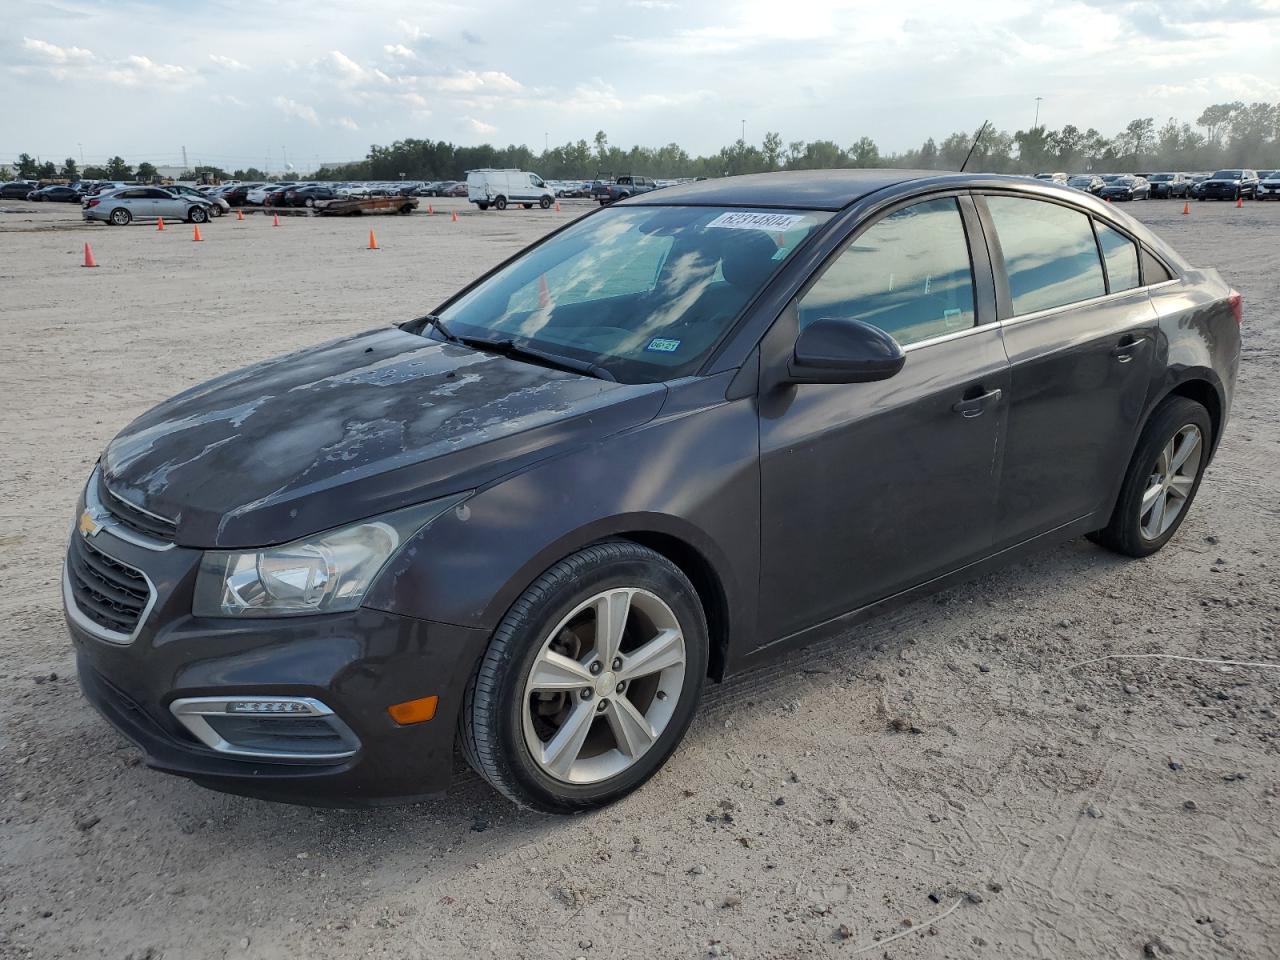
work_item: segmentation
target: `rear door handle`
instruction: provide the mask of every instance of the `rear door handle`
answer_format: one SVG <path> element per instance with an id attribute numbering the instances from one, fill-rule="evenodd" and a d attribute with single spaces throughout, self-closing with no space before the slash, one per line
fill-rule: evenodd
<path id="1" fill-rule="evenodd" d="M 1131 361 L 1137 348 L 1141 346 L 1145 340 L 1145 337 L 1135 337 L 1131 335 L 1126 335 L 1117 346 L 1111 349 L 1111 356 L 1115 357 L 1120 363 L 1126 363 Z"/>
<path id="2" fill-rule="evenodd" d="M 973 418 L 981 415 L 990 406 L 998 403 L 1002 396 L 1002 389 L 996 389 L 980 395 L 963 399 L 954 404 L 952 409 L 966 418 Z"/>

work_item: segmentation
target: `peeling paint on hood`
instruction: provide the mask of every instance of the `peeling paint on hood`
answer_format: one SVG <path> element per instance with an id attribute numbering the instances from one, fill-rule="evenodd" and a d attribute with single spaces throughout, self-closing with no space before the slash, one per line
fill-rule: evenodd
<path id="1" fill-rule="evenodd" d="M 178 523 L 178 543 L 190 546 L 258 546 L 280 542 L 374 514 L 488 482 L 565 445 L 586 442 L 652 418 L 662 403 L 664 386 L 613 383 L 429 339 L 394 329 L 368 332 L 258 363 L 192 388 L 143 414 L 113 440 L 102 457 L 105 481 L 115 494 Z"/>

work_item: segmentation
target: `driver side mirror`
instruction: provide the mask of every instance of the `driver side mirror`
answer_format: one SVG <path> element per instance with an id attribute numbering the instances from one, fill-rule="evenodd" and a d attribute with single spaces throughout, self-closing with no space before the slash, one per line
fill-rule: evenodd
<path id="1" fill-rule="evenodd" d="M 901 347 L 890 334 L 864 321 L 848 318 L 820 318 L 801 330 L 788 365 L 786 381 L 793 383 L 855 383 L 879 381 L 895 376 L 905 364 L 905 355 Z"/>

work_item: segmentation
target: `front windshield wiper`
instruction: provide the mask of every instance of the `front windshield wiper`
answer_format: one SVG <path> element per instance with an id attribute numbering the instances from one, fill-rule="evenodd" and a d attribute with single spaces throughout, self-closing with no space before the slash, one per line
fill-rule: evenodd
<path id="1" fill-rule="evenodd" d="M 597 364 L 547 352 L 531 347 L 519 345 L 509 338 L 488 338 L 464 336 L 456 338 L 456 342 L 484 351 L 494 352 L 504 356 L 529 360 L 551 367 L 584 374 L 600 379 L 617 383 L 617 378 L 607 369 Z"/>
<path id="2" fill-rule="evenodd" d="M 444 322 L 438 315 L 432 314 L 428 314 L 409 322 L 414 323 L 425 323 L 428 327 L 432 327 L 440 333 L 446 341 L 453 343 L 462 343 L 459 337 L 451 332 Z"/>

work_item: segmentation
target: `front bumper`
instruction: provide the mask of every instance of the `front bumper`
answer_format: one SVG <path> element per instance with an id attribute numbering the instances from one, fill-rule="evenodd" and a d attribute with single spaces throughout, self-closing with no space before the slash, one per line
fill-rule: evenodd
<path id="1" fill-rule="evenodd" d="M 365 609 L 345 613 L 277 619 L 238 620 L 191 617 L 190 598 L 200 551 L 177 548 L 159 552 L 126 542 L 104 530 L 95 536 L 93 546 L 144 572 L 154 585 L 156 599 L 131 642 L 121 643 L 99 638 L 74 611 L 75 599 L 64 594 L 68 628 L 75 648 L 82 689 L 91 705 L 143 750 L 148 766 L 227 792 L 314 805 L 358 805 L 410 800 L 444 791 L 451 780 L 455 726 L 463 690 L 488 639 L 483 631 Z M 336 761 L 310 758 L 262 759 L 219 752 L 199 741 L 169 710 L 178 698 L 217 697 L 305 697 L 322 702 L 353 732 L 360 745 L 353 755 Z M 431 695 L 440 697 L 433 720 L 401 727 L 386 712 L 390 705 Z"/>

